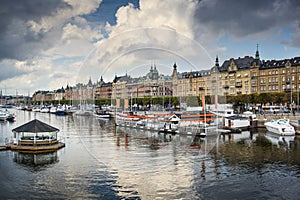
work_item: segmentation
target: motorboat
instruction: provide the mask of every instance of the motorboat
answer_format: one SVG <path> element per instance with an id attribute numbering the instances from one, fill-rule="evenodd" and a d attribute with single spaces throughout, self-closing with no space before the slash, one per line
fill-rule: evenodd
<path id="1" fill-rule="evenodd" d="M 11 114 L 8 110 L 3 111 L 5 110 L 0 110 L 0 121 L 7 121 L 14 122 L 15 120 L 15 114 Z"/>
<path id="2" fill-rule="evenodd" d="M 64 106 L 60 105 L 59 104 L 56 108 L 56 110 L 55 114 L 58 115 L 65 115 L 65 110 Z"/>
<path id="3" fill-rule="evenodd" d="M 2 110 L 0 110 L 0 121 L 6 121 L 6 120 L 8 116 L 7 112 L 6 112 Z"/>
<path id="4" fill-rule="evenodd" d="M 295 135 L 295 130 L 293 126 L 291 125 L 290 124 L 288 119 L 280 119 L 276 120 L 272 120 L 268 122 L 265 122 L 264 124 L 269 132 L 270 132 L 281 135 L 286 136 L 291 135 Z"/>
<path id="5" fill-rule="evenodd" d="M 41 113 L 48 113 L 49 112 L 49 108 L 45 106 L 42 106 L 40 110 Z"/>
<path id="6" fill-rule="evenodd" d="M 99 118 L 108 118 L 106 119 L 112 118 L 112 114 L 105 110 L 97 110 L 93 113 L 94 115 L 95 116 Z"/>

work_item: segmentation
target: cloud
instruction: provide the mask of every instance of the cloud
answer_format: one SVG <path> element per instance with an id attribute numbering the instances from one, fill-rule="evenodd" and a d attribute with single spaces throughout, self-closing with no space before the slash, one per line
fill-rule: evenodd
<path id="1" fill-rule="evenodd" d="M 25 73 L 29 73 L 32 72 L 32 69 L 28 69 L 28 67 L 27 67 L 29 63 L 25 62 L 16 62 L 13 60 L 7 59 L 0 61 L 1 69 L 0 78 L 0 82 L 5 79 L 18 76 Z"/>
<path id="2" fill-rule="evenodd" d="M 240 1 L 230 0 L 226 1 L 218 0 L 203 0 L 198 3 L 195 13 L 195 22 L 199 30 L 205 30 L 217 39 L 224 34 L 228 34 L 235 39 L 256 38 L 257 39 L 266 38 L 272 36 L 275 31 L 279 29 L 281 30 L 295 23 L 299 24 L 300 14 L 300 2 L 296 0 L 268 0 L 262 1 L 258 0 L 250 1 Z M 298 36 L 300 33 L 294 33 Z"/>
<path id="3" fill-rule="evenodd" d="M 129 71 L 136 66 L 143 66 L 148 65 L 147 70 L 148 72 L 151 63 L 157 61 L 169 66 L 169 72 L 174 62 L 182 64 L 182 69 L 190 70 L 192 68 L 198 70 L 200 66 L 199 61 L 201 59 L 202 66 L 209 67 L 213 65 L 212 60 L 204 47 L 200 43 L 195 40 L 195 30 L 193 26 L 194 13 L 196 8 L 197 2 L 189 0 L 190 1 L 174 0 L 171 3 L 167 1 L 154 0 L 150 1 L 144 0 L 140 0 L 138 8 L 131 4 L 120 7 L 116 13 L 116 24 L 112 25 L 108 23 L 106 25 L 107 37 L 95 43 L 96 49 L 86 60 L 84 64 L 84 69 L 81 74 L 87 74 L 98 69 L 99 75 L 109 75 L 110 79 L 116 72 L 119 76 L 127 70 Z"/>
<path id="4" fill-rule="evenodd" d="M 22 1 L 10 0 L 1 0 L 0 17 L 0 24 L 1 28 L 0 33 L 0 61 L 5 68 L 5 72 L 1 73 L 0 81 L 4 84 L 3 80 L 18 76 L 27 75 L 36 71 L 46 66 L 31 65 L 23 65 L 22 71 L 16 67 L 16 63 L 37 61 L 35 63 L 42 63 L 47 62 L 49 66 L 54 68 L 57 66 L 51 66 L 50 59 L 54 59 L 71 56 L 85 56 L 87 52 L 91 50 L 93 41 L 101 38 L 101 35 L 97 35 L 97 30 L 90 28 L 85 20 L 81 16 L 95 11 L 102 0 L 91 0 L 87 1 L 73 0 L 26 0 Z M 34 70 L 30 71 L 33 66 Z M 47 74 L 42 75 L 47 77 Z"/>
<path id="5" fill-rule="evenodd" d="M 87 1 L 77 0 L 26 0 L 22 1 L 10 0 L 4 0 L 0 10 L 0 63 L 6 68 L 0 80 L 6 84 L 20 82 L 26 83 L 26 87 L 38 87 L 47 89 L 58 88 L 67 83 L 86 82 L 91 75 L 94 81 L 102 75 L 106 81 L 112 81 L 114 74 L 121 75 L 128 71 L 133 73 L 146 73 L 152 63 L 166 69 L 166 74 L 170 74 L 171 68 L 175 61 L 178 65 L 178 69 L 182 71 L 198 70 L 212 67 L 215 59 L 209 56 L 228 51 L 227 40 L 269 39 L 280 35 L 287 26 L 292 31 L 291 35 L 282 39 L 282 44 L 300 48 L 300 31 L 299 27 L 300 3 L 295 0 L 238 1 L 230 0 L 226 1 L 218 0 L 174 0 L 170 1 L 152 0 L 140 0 L 138 8 L 132 4 L 120 7 L 115 14 L 116 22 L 111 24 L 96 19 L 98 13 L 94 14 L 92 24 L 87 16 L 96 11 L 102 0 L 91 0 Z M 225 42 L 218 41 L 228 35 Z"/>
<path id="6" fill-rule="evenodd" d="M 74 18 L 78 21 L 78 16 L 87 14 L 94 11 L 100 5 L 100 0 L 92 0 L 85 2 L 78 0 L 45 0 L 41 1 L 37 0 L 26 0 L 22 1 L 12 0 L 4 0 L 1 2 L 0 15 L 0 24 L 1 28 L 0 35 L 0 44 L 2 48 L 0 50 L 0 60 L 5 58 L 10 59 L 22 60 L 30 58 L 44 50 L 46 50 L 55 45 L 55 42 L 60 38 L 63 31 L 63 28 L 66 23 Z"/>

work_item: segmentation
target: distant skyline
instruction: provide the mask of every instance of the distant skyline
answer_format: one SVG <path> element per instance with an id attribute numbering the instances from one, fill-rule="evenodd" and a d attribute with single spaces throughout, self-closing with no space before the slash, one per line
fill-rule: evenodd
<path id="1" fill-rule="evenodd" d="M 152 64 L 156 65 L 160 73 L 170 75 L 173 64 L 177 63 L 178 71 L 186 71 L 208 69 L 212 67 L 217 55 L 221 64 L 228 59 L 254 55 L 258 43 L 261 60 L 286 59 L 300 56 L 300 2 L 296 0 L 256 0 L 252 1 L 222 0 L 94 0 L 2 0 L 0 16 L 0 64 L 1 68 L 0 79 L 0 88 L 3 94 L 15 94 L 17 89 L 19 94 L 27 95 L 39 90 L 53 90 L 80 82 L 87 83 L 89 78 L 94 82 L 102 76 L 105 82 L 111 81 L 115 75 L 123 75 L 127 73 L 135 77 L 146 74 Z"/>

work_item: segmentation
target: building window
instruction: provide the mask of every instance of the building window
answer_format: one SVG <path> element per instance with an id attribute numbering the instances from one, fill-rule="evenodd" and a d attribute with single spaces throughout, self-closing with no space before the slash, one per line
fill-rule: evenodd
<path id="1" fill-rule="evenodd" d="M 285 74 L 285 70 L 283 68 L 282 73 L 283 74 Z"/>
<path id="2" fill-rule="evenodd" d="M 293 77 L 292 75 L 292 81 L 296 80 L 295 79 L 294 75 Z"/>
<path id="3" fill-rule="evenodd" d="M 275 72 L 276 76 L 278 74 L 278 70 L 276 70 Z"/>
<path id="4" fill-rule="evenodd" d="M 282 81 L 285 81 L 285 77 L 282 77 Z"/>

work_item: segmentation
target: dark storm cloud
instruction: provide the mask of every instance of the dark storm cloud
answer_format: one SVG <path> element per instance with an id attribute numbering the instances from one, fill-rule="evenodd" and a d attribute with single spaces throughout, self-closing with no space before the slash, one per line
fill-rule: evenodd
<path id="1" fill-rule="evenodd" d="M 195 24 L 204 24 L 204 26 L 217 34 L 226 33 L 237 38 L 241 38 L 255 34 L 259 34 L 274 28 L 285 28 L 294 24 L 298 24 L 300 21 L 300 1 L 296 0 L 254 0 L 250 1 L 246 0 L 203 0 L 199 2 L 197 10 L 195 14 Z M 299 35 L 299 32 L 295 33 Z"/>
<path id="2" fill-rule="evenodd" d="M 52 42 L 47 39 L 56 37 L 58 33 L 57 30 L 41 30 L 38 32 L 34 32 L 30 29 L 30 25 L 26 22 L 31 21 L 39 22 L 42 17 L 55 15 L 58 9 L 70 9 L 71 7 L 62 0 L 1 0 L 0 13 L 0 60 L 7 58 L 8 59 L 17 59 L 21 60 L 35 55 L 39 50 L 51 47 Z"/>

